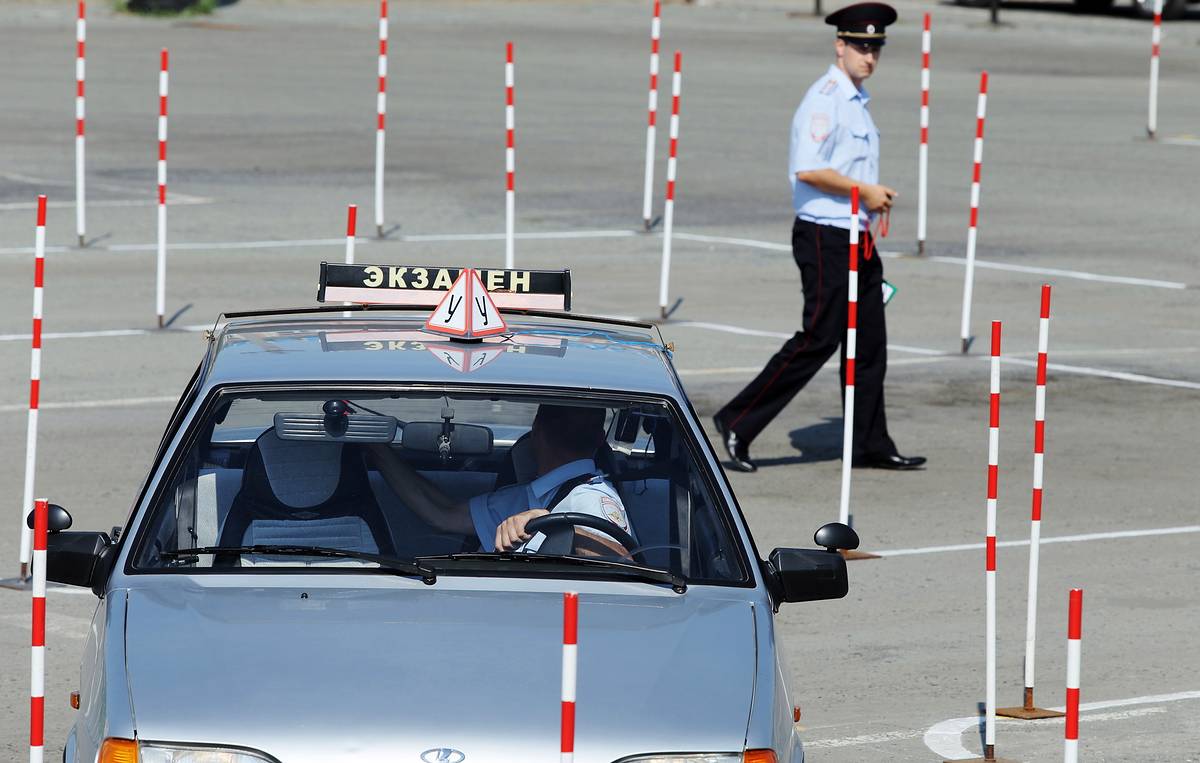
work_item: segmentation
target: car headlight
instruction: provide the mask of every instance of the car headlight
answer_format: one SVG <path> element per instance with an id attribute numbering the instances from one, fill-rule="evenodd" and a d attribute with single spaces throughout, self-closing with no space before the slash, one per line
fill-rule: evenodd
<path id="1" fill-rule="evenodd" d="M 660 754 L 640 755 L 621 759 L 618 763 L 742 763 L 742 755 L 735 753 L 669 754 Z"/>
<path id="2" fill-rule="evenodd" d="M 152 744 L 140 743 L 139 748 L 139 763 L 271 763 L 272 759 L 267 756 L 248 751 L 223 748 Z"/>
<path id="3" fill-rule="evenodd" d="M 130 740 L 112 738 L 104 740 L 97 763 L 277 763 L 274 759 L 264 754 L 246 750 L 183 744 L 137 742 Z"/>
<path id="4" fill-rule="evenodd" d="M 773 751 L 769 750 L 747 750 L 743 753 L 670 753 L 637 755 L 621 759 L 618 763 L 776 763 L 777 759 Z"/>

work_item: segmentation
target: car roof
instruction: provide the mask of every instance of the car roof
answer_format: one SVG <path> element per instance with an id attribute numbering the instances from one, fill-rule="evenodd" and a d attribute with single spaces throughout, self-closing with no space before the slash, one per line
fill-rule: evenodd
<path id="1" fill-rule="evenodd" d="M 510 332 L 478 342 L 457 341 L 424 329 L 428 311 L 361 309 L 347 311 L 322 309 L 223 315 L 212 333 L 212 345 L 204 374 L 204 386 L 262 382 L 403 383 L 462 383 L 474 386 L 534 386 L 643 393 L 682 397 L 682 392 L 670 361 L 670 353 L 654 325 L 603 318 L 521 312 L 504 314 Z"/>

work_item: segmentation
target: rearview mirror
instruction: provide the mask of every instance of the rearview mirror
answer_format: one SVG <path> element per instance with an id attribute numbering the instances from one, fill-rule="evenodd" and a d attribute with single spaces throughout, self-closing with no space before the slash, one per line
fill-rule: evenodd
<path id="1" fill-rule="evenodd" d="M 493 434 L 490 428 L 477 425 L 436 422 L 409 422 L 403 427 L 401 444 L 405 449 L 429 453 L 435 453 L 443 457 L 487 455 L 493 451 Z"/>

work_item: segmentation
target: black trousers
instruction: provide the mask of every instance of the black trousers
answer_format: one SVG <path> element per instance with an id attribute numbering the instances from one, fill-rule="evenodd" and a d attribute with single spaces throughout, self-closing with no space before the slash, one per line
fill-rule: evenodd
<path id="1" fill-rule="evenodd" d="M 800 271 L 804 298 L 802 330 L 788 340 L 753 381 L 716 414 L 743 442 L 750 443 L 782 410 L 841 346 L 841 377 L 844 399 L 847 313 L 849 230 L 795 219 L 792 236 L 793 256 Z M 860 244 L 858 291 L 858 315 L 855 383 L 854 456 L 896 454 L 897 450 L 887 431 L 883 386 L 887 367 L 886 330 L 882 293 L 883 267 L 872 239 L 864 234 Z"/>

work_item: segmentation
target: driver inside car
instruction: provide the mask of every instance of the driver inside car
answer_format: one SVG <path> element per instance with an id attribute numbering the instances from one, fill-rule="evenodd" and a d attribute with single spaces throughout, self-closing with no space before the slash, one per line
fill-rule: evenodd
<path id="1" fill-rule="evenodd" d="M 441 531 L 478 536 L 483 551 L 538 551 L 546 536 L 525 531 L 528 521 L 548 513 L 581 513 L 598 517 L 633 535 L 626 510 L 614 486 L 600 473 L 593 456 L 605 440 L 603 408 L 543 404 L 539 405 L 531 430 L 531 442 L 537 473 L 531 481 L 510 485 L 460 502 L 450 497 L 406 463 L 387 445 L 372 446 L 369 457 L 391 489 L 425 522 Z M 628 557 L 631 553 L 608 534 L 589 528 L 575 527 L 574 553 L 579 555 Z"/>

